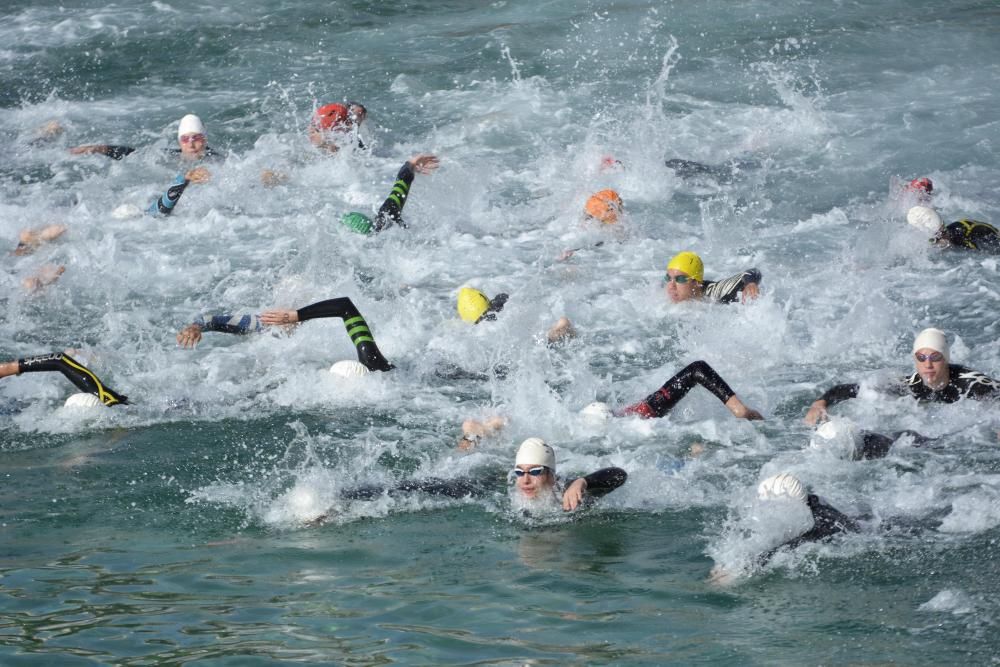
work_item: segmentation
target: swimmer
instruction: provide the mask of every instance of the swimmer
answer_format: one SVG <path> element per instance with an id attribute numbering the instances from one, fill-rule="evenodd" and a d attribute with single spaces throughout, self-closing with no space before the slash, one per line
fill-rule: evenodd
<path id="1" fill-rule="evenodd" d="M 643 419 L 663 418 L 696 386 L 701 385 L 720 400 L 736 418 L 750 421 L 763 420 L 762 414 L 744 404 L 731 388 L 708 363 L 700 360 L 690 364 L 666 381 L 663 386 L 643 400 L 613 411 L 606 403 L 598 402 L 591 403 L 580 412 L 587 419 L 604 421 L 613 417 L 637 416 Z M 496 433 L 506 423 L 502 420 L 491 422 L 480 422 L 476 420 L 467 420 L 462 425 L 464 443 L 460 441 L 460 448 L 471 449 L 484 437 Z"/>
<path id="2" fill-rule="evenodd" d="M 356 133 L 367 116 L 367 111 L 363 104 L 355 102 L 348 102 L 344 104 L 329 104 L 321 106 L 316 110 L 310 123 L 308 134 L 310 142 L 319 149 L 333 153 L 339 150 L 338 139 L 342 142 L 345 135 L 353 131 L 356 139 L 358 148 L 363 149 L 367 147 Z"/>
<path id="3" fill-rule="evenodd" d="M 460 289 L 456 304 L 458 314 L 463 321 L 473 324 L 478 324 L 484 321 L 495 321 L 497 313 L 501 312 L 509 298 L 507 293 L 499 293 L 491 299 L 477 289 L 467 286 Z M 549 345 L 554 345 L 566 342 L 577 336 L 577 332 L 571 321 L 566 317 L 560 317 L 548 330 L 546 334 L 546 340 Z"/>
<path id="4" fill-rule="evenodd" d="M 922 446 L 937 440 L 911 430 L 902 430 L 888 435 L 866 430 L 859 429 L 852 423 L 847 420 L 831 420 L 823 423 L 818 427 L 810 441 L 810 448 L 820 450 L 835 450 L 843 458 L 856 461 L 877 459 L 887 457 L 893 445 L 903 437 L 908 436 L 911 440 L 913 446 Z"/>
<path id="5" fill-rule="evenodd" d="M 394 224 L 404 228 L 408 227 L 402 219 L 402 210 L 407 200 L 409 192 L 415 173 L 424 174 L 430 174 L 439 167 L 439 160 L 436 156 L 428 154 L 419 154 L 406 161 L 399 171 L 390 193 L 377 212 L 374 220 L 359 212 L 351 212 L 344 214 L 341 218 L 341 223 L 353 231 L 363 234 L 379 233 Z"/>
<path id="6" fill-rule="evenodd" d="M 624 212 L 624 205 L 620 196 L 615 190 L 605 189 L 590 196 L 584 205 L 584 220 L 599 223 L 600 228 L 610 227 L 619 232 L 621 228 L 618 224 L 622 219 Z M 575 253 L 585 248 L 579 247 L 565 250 L 558 256 L 556 261 L 563 262 L 573 257 Z M 596 248 L 604 245 L 604 241 L 599 241 L 587 247 Z"/>
<path id="7" fill-rule="evenodd" d="M 104 385 L 94 373 L 65 353 L 55 353 L 48 355 L 37 356 L 0 363 L 0 378 L 30 372 L 47 372 L 56 371 L 61 373 L 81 391 L 97 397 L 103 405 L 110 406 L 120 404 L 124 405 L 129 403 L 127 397 L 119 394 Z"/>
<path id="8" fill-rule="evenodd" d="M 812 493 L 793 475 L 786 472 L 766 478 L 758 485 L 758 498 L 765 503 L 780 504 L 782 501 L 805 505 L 809 509 L 812 519 L 812 526 L 801 534 L 765 552 L 756 558 L 758 566 L 766 565 L 780 549 L 792 550 L 805 543 L 819 541 L 843 532 L 856 532 L 860 529 L 857 521 L 849 517 L 824 501 L 818 496 Z M 719 584 L 730 583 L 734 577 L 732 573 L 717 565 L 712 570 L 709 578 L 712 583 Z"/>
<path id="9" fill-rule="evenodd" d="M 702 259 L 695 252 L 685 251 L 677 254 L 669 262 L 664 280 L 666 294 L 673 303 L 679 303 L 690 300 L 703 300 L 721 303 L 731 303 L 739 300 L 744 303 L 754 300 L 759 297 L 759 284 L 762 278 L 760 270 L 753 268 L 720 281 L 704 281 L 704 271 Z"/>
<path id="10" fill-rule="evenodd" d="M 984 222 L 968 219 L 964 219 L 945 225 L 938 213 L 928 206 L 914 206 L 907 213 L 907 222 L 918 229 L 931 235 L 930 242 L 940 247 L 987 252 L 1000 255 L 1000 230 Z"/>
<path id="11" fill-rule="evenodd" d="M 63 235 L 67 230 L 66 225 L 55 224 L 51 224 L 37 229 L 24 229 L 19 234 L 19 241 L 17 247 L 11 253 L 16 256 L 21 256 L 33 253 L 39 247 L 43 244 L 53 241 Z"/>
<path id="12" fill-rule="evenodd" d="M 177 133 L 178 143 L 178 148 L 168 149 L 167 153 L 178 156 L 185 161 L 196 161 L 208 158 L 218 158 L 223 156 L 207 145 L 207 133 L 204 125 L 199 117 L 193 114 L 187 114 L 180 120 Z M 96 154 L 104 155 L 115 160 L 120 160 L 136 151 L 134 147 L 118 145 L 93 144 L 77 146 L 69 149 L 70 153 L 75 155 Z"/>
<path id="13" fill-rule="evenodd" d="M 556 474 L 556 462 L 554 449 L 540 438 L 532 437 L 523 441 L 516 453 L 515 464 L 511 474 L 515 483 L 512 492 L 512 499 L 518 509 L 529 515 L 533 510 L 560 509 L 567 512 L 580 509 L 624 484 L 628 475 L 623 469 L 615 467 L 604 468 L 585 476 L 572 479 L 568 483 Z M 422 493 L 458 499 L 489 495 L 497 489 L 488 481 L 467 478 L 449 479 L 430 478 L 421 480 L 408 480 L 391 487 L 368 486 L 347 490 L 340 495 L 346 500 L 370 500 L 386 495 L 396 495 L 404 493 Z M 321 523 L 325 516 L 315 520 Z"/>
<path id="14" fill-rule="evenodd" d="M 314 303 L 297 310 L 274 309 L 266 311 L 261 315 L 222 315 L 200 316 L 191 324 L 183 328 L 176 337 L 179 346 L 183 348 L 194 348 L 201 339 L 204 331 L 213 331 L 241 335 L 261 332 L 268 326 L 294 325 L 312 319 L 334 317 L 342 318 L 349 337 L 356 348 L 359 363 L 369 371 L 388 371 L 395 368 L 381 353 L 364 318 L 349 298 L 341 297 Z"/>
<path id="15" fill-rule="evenodd" d="M 964 397 L 976 399 L 1000 399 L 1000 383 L 981 373 L 950 362 L 950 347 L 943 331 L 935 328 L 929 328 L 920 332 L 915 338 L 912 350 L 914 356 L 916 372 L 883 388 L 888 393 L 901 396 L 909 394 L 921 402 L 953 403 Z M 807 424 L 813 425 L 828 418 L 827 408 L 839 402 L 858 397 L 859 383 L 835 385 L 812 403 L 804 419 Z"/>

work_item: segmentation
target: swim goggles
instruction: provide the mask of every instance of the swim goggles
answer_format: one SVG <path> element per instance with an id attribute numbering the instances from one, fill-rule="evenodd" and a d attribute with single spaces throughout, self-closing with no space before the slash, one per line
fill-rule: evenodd
<path id="1" fill-rule="evenodd" d="M 519 468 L 513 468 L 513 474 L 518 478 L 522 477 L 526 474 L 535 477 L 541 476 L 547 472 L 548 468 L 544 466 L 536 466 L 530 468 L 526 471 Z"/>

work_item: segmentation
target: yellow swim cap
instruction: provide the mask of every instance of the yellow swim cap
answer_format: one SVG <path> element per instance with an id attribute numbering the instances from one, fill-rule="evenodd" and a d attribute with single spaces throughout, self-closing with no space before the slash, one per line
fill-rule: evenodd
<path id="1" fill-rule="evenodd" d="M 458 295 L 457 302 L 457 310 L 462 320 L 471 323 L 476 323 L 487 311 L 490 306 L 490 301 L 482 292 L 470 287 L 462 287 Z"/>
<path id="2" fill-rule="evenodd" d="M 623 203 L 617 192 L 611 189 L 606 189 L 593 194 L 587 201 L 585 207 L 585 211 L 587 215 L 598 220 L 603 223 L 608 224 L 613 224 L 617 222 L 623 205 Z"/>
<path id="3" fill-rule="evenodd" d="M 670 261 L 667 267 L 668 271 L 672 269 L 681 271 L 698 282 L 703 282 L 704 274 L 703 263 L 701 259 L 696 253 L 689 251 L 683 251 L 674 256 Z"/>

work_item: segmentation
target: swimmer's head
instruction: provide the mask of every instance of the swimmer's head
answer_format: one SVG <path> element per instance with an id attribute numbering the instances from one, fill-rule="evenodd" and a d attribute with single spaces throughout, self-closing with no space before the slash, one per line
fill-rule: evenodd
<path id="1" fill-rule="evenodd" d="M 946 335 L 942 330 L 935 328 L 927 328 L 922 331 L 915 337 L 912 350 L 912 354 L 916 354 L 922 350 L 936 352 L 940 354 L 945 362 L 950 362 L 950 347 L 947 340 Z"/>
<path id="2" fill-rule="evenodd" d="M 833 418 L 817 427 L 810 440 L 810 448 L 832 453 L 839 458 L 851 460 L 855 459 L 857 454 L 857 442 L 859 431 L 856 425 L 849 420 Z"/>
<path id="3" fill-rule="evenodd" d="M 67 398 L 64 404 L 64 407 L 86 409 L 92 408 L 103 405 L 98 396 L 88 393 L 75 393 Z"/>
<path id="4" fill-rule="evenodd" d="M 909 224 L 929 234 L 935 234 L 940 231 L 943 225 L 943 221 L 937 212 L 932 208 L 925 206 L 913 206 L 907 213 L 906 219 Z"/>
<path id="5" fill-rule="evenodd" d="M 614 224 L 618 222 L 623 208 L 623 203 L 621 198 L 615 190 L 607 189 L 598 192 L 590 196 L 585 205 L 585 211 L 586 215 L 605 224 Z"/>
<path id="6" fill-rule="evenodd" d="M 546 490 L 551 490 L 555 482 L 555 457 L 554 450 L 540 438 L 534 437 L 524 440 L 517 451 L 514 470 L 517 490 L 523 498 L 536 499 Z"/>
<path id="7" fill-rule="evenodd" d="M 350 212 L 343 215 L 340 220 L 343 225 L 355 232 L 363 234 L 371 234 L 374 225 L 373 221 L 367 216 L 358 212 Z"/>
<path id="8" fill-rule="evenodd" d="M 207 145 L 207 136 L 205 126 L 199 117 L 193 114 L 187 114 L 179 122 L 177 137 L 182 155 L 188 157 L 200 157 L 204 152 Z"/>
<path id="9" fill-rule="evenodd" d="M 315 111 L 312 121 L 312 126 L 318 130 L 325 131 L 349 127 L 353 124 L 350 111 L 346 105 L 336 103 L 323 105 Z"/>
<path id="10" fill-rule="evenodd" d="M 356 360 L 342 360 L 335 363 L 330 367 L 329 372 L 336 376 L 343 378 L 355 378 L 367 375 L 372 371 Z"/>
<path id="11" fill-rule="evenodd" d="M 608 404 L 601 402 L 593 402 L 581 409 L 580 414 L 587 421 L 593 423 L 605 423 L 613 417 L 613 413 Z"/>
<path id="12" fill-rule="evenodd" d="M 362 104 L 355 101 L 347 101 L 348 118 L 353 125 L 360 125 L 367 117 L 367 108 Z"/>
<path id="13" fill-rule="evenodd" d="M 762 481 L 758 486 L 758 498 L 762 500 L 770 500 L 786 498 L 797 501 L 805 501 L 808 493 L 805 487 L 793 474 L 787 472 L 772 476 Z"/>
<path id="14" fill-rule="evenodd" d="M 930 178 L 924 177 L 919 177 L 910 181 L 906 186 L 906 190 L 912 192 L 923 193 L 927 195 L 931 195 L 933 191 L 933 184 Z"/>
<path id="15" fill-rule="evenodd" d="M 492 300 L 487 298 L 485 294 L 471 287 L 462 287 L 457 298 L 457 311 L 462 320 L 471 323 L 476 324 L 484 320 L 496 320 L 495 313 L 500 312 L 509 298 L 508 294 L 502 293 L 495 296 Z"/>
<path id="16" fill-rule="evenodd" d="M 697 297 L 700 289 L 700 284 L 703 280 L 704 274 L 703 263 L 701 259 L 696 253 L 689 251 L 683 251 L 674 256 L 668 264 L 664 280 L 666 292 L 672 302 L 679 303 Z"/>

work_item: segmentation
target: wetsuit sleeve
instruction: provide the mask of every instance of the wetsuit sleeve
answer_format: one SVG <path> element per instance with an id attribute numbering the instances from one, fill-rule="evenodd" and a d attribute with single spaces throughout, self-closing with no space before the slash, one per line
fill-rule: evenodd
<path id="1" fill-rule="evenodd" d="M 256 315 L 247 314 L 237 315 L 221 314 L 209 316 L 207 320 L 204 316 L 198 316 L 193 323 L 201 327 L 202 331 L 210 331 L 241 335 L 263 332 L 264 326 Z"/>
<path id="2" fill-rule="evenodd" d="M 643 418 L 659 418 L 665 416 L 695 386 L 700 385 L 704 387 L 725 404 L 735 393 L 710 365 L 700 360 L 690 364 L 668 380 L 661 388 L 641 401 L 618 411 L 617 416 L 637 415 Z"/>
<path id="3" fill-rule="evenodd" d="M 18 360 L 18 374 L 29 372 L 44 372 L 57 371 L 61 373 L 81 391 L 95 395 L 107 406 L 128 403 L 127 397 L 119 394 L 104 385 L 94 373 L 67 354 L 55 354 L 36 356 Z"/>
<path id="4" fill-rule="evenodd" d="M 358 487 L 341 491 L 341 497 L 348 500 L 371 500 L 386 495 L 393 495 L 409 493 L 421 493 L 458 499 L 482 495 L 483 487 L 472 480 L 463 478 L 446 480 L 435 478 L 429 478 L 422 480 L 406 480 L 394 486 L 385 486 L 373 485 Z"/>
<path id="5" fill-rule="evenodd" d="M 842 384 L 832 387 L 823 394 L 819 399 L 826 402 L 828 406 L 850 399 L 857 397 L 860 385 L 856 383 L 852 384 Z"/>
<path id="6" fill-rule="evenodd" d="M 386 360 L 380 351 L 364 318 L 349 298 L 341 297 L 312 304 L 297 311 L 299 322 L 317 318 L 336 317 L 342 318 L 348 334 L 357 351 L 358 361 L 372 371 L 389 371 L 395 367 Z"/>
<path id="7" fill-rule="evenodd" d="M 752 284 L 759 284 L 763 277 L 757 268 L 752 268 L 720 281 L 706 283 L 704 290 L 704 296 L 710 300 L 722 303 L 731 303 L 737 301 L 745 285 Z"/>
<path id="8" fill-rule="evenodd" d="M 378 211 L 375 219 L 373 231 L 377 233 L 394 224 L 406 227 L 401 215 L 414 177 L 414 173 L 410 162 L 405 162 L 399 171 L 390 193 Z"/>
<path id="9" fill-rule="evenodd" d="M 185 178 L 183 174 L 179 174 L 175 180 L 175 184 L 168 188 L 166 192 L 150 205 L 146 213 L 152 215 L 170 215 L 190 181 Z"/>
<path id="10" fill-rule="evenodd" d="M 128 146 L 114 145 L 102 145 L 97 148 L 96 152 L 115 160 L 121 160 L 126 156 L 136 151 L 136 148 Z"/>
<path id="11" fill-rule="evenodd" d="M 813 516 L 814 524 L 812 528 L 801 535 L 761 555 L 758 559 L 759 564 L 764 565 L 771 559 L 776 552 L 784 548 L 793 549 L 806 542 L 818 541 L 838 533 L 848 531 L 856 532 L 859 528 L 856 521 L 824 502 L 817 496 L 813 494 L 808 494 L 806 501 Z"/>
<path id="12" fill-rule="evenodd" d="M 615 467 L 609 467 L 594 472 L 584 477 L 587 483 L 586 493 L 591 496 L 598 497 L 605 495 L 623 485 L 627 478 L 627 473 L 623 469 Z"/>
<path id="13" fill-rule="evenodd" d="M 951 364 L 951 381 L 963 396 L 971 398 L 993 400 L 1000 399 L 1000 383 L 993 379 L 977 371 Z"/>

